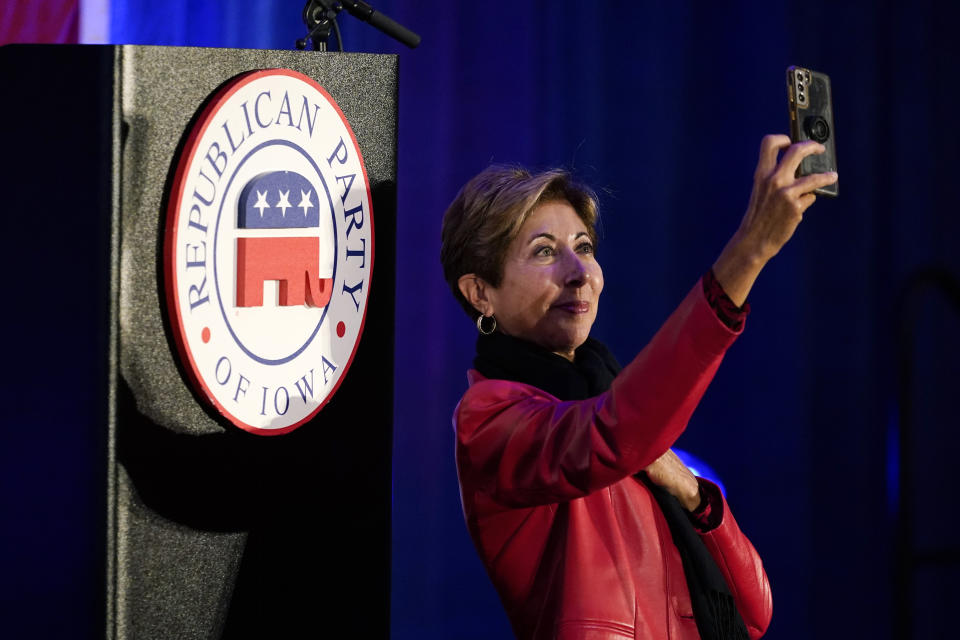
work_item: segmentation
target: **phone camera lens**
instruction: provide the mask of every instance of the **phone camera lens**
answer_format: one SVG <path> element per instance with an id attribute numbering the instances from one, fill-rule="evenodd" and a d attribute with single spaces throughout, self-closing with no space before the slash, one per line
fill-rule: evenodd
<path id="1" fill-rule="evenodd" d="M 809 117 L 805 120 L 804 125 L 806 132 L 811 139 L 817 142 L 822 143 L 826 141 L 830 135 L 830 130 L 829 126 L 824 118 L 819 115 L 814 117 Z"/>
<path id="2" fill-rule="evenodd" d="M 798 88 L 802 93 L 803 89 L 803 84 L 802 82 L 798 84 Z"/>

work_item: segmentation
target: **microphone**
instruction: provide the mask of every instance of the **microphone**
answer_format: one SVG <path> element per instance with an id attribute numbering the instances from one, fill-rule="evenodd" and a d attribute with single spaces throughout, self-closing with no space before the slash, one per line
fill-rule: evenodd
<path id="1" fill-rule="evenodd" d="M 411 48 L 415 48 L 421 43 L 421 37 L 382 13 L 377 12 L 367 3 L 360 0 L 340 0 L 343 7 L 353 16 L 370 24 L 382 32 Z"/>

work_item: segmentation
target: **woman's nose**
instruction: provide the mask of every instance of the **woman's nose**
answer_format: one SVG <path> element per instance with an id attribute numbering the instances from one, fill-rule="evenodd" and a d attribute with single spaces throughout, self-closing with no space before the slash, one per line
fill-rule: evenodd
<path id="1" fill-rule="evenodd" d="M 564 261 L 565 277 L 564 284 L 570 286 L 582 286 L 590 277 L 585 265 L 580 255 L 573 251 L 568 249 L 564 251 Z"/>

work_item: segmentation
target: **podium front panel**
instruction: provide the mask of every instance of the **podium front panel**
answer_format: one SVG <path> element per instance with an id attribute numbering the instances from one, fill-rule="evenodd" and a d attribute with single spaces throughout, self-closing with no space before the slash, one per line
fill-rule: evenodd
<path id="1" fill-rule="evenodd" d="M 3 258 L 9 270 L 32 261 L 36 276 L 58 300 L 71 301 L 67 330 L 48 305 L 33 304 L 24 315 L 5 320 L 5 328 L 20 339 L 13 360 L 23 377 L 9 391 L 27 407 L 13 418 L 25 428 L 9 448 L 24 464 L 8 466 L 11 482 L 32 483 L 36 500 L 48 489 L 83 514 L 61 509 L 59 518 L 34 519 L 30 497 L 4 505 L 4 519 L 20 522 L 26 559 L 13 564 L 18 581 L 30 581 L 30 569 L 47 578 L 58 570 L 62 588 L 43 583 L 4 612 L 12 629 L 57 630 L 56 622 L 39 620 L 31 598 L 48 611 L 76 611 L 81 635 L 133 638 L 285 637 L 320 631 L 375 637 L 388 636 L 396 186 L 397 61 L 396 56 L 135 46 L 15 46 L 0 49 L 6 82 L 14 94 L 35 96 L 36 103 L 4 101 L 5 122 L 46 121 L 13 136 L 16 164 L 6 173 L 5 184 L 18 186 L 15 207 L 44 213 L 46 241 L 35 248 L 26 241 L 40 217 L 17 216 L 11 226 L 18 238 Z M 164 234 L 171 181 L 192 124 L 217 90 L 240 73 L 269 68 L 289 68 L 313 79 L 336 101 L 353 130 L 366 167 L 375 222 L 376 252 L 364 329 L 350 369 L 334 397 L 309 421 L 286 435 L 258 436 L 235 427 L 196 391 L 178 354 L 165 301 Z M 66 394 L 38 395 L 52 362 L 65 363 L 77 381 Z M 68 545 L 44 558 L 47 542 L 72 527 L 79 528 Z M 37 284 L 21 277 L 14 294 L 36 301 Z M 58 182 L 40 170 L 54 152 L 64 177 Z"/>

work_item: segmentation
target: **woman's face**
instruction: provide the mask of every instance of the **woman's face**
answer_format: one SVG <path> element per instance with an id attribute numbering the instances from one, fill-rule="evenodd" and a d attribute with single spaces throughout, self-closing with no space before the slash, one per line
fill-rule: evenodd
<path id="1" fill-rule="evenodd" d="M 501 286 L 488 289 L 488 298 L 499 329 L 509 335 L 531 341 L 571 360 L 575 349 L 586 340 L 596 316 L 598 300 L 603 286 L 602 271 L 595 258 L 594 247 L 586 226 L 569 203 L 562 201 L 549 201 L 536 206 L 507 250 Z"/>

